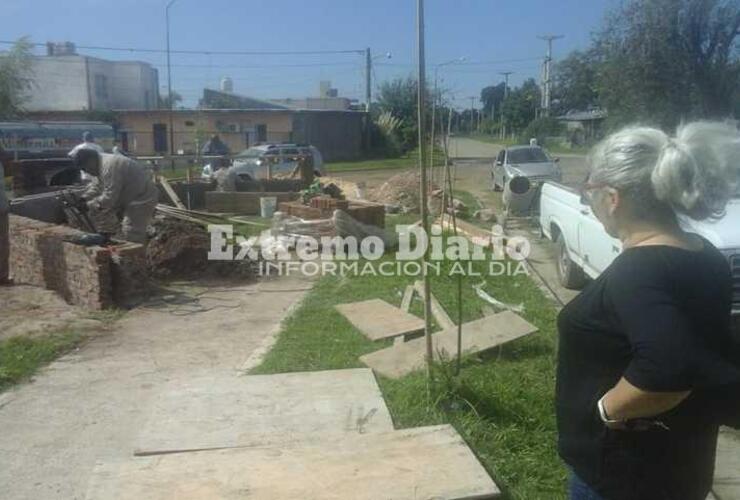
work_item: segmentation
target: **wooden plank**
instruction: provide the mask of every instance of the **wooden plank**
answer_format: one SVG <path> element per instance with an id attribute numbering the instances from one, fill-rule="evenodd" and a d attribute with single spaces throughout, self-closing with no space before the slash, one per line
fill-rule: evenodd
<path id="1" fill-rule="evenodd" d="M 463 324 L 462 333 L 462 346 L 464 355 L 483 352 L 534 332 L 538 329 L 529 323 L 518 315 L 510 311 L 506 311 Z M 399 378 L 413 371 L 424 367 L 426 354 L 425 347 L 425 339 L 419 338 L 365 355 L 360 358 L 365 364 L 379 374 L 391 378 Z M 457 327 L 432 334 L 435 356 L 441 353 L 448 359 L 452 359 L 457 351 Z"/>
<path id="2" fill-rule="evenodd" d="M 405 290 L 404 293 L 401 304 L 401 310 L 405 312 L 409 312 L 415 289 L 413 285 L 408 285 Z"/>
<path id="3" fill-rule="evenodd" d="M 740 498 L 740 432 L 729 428 L 722 428 L 719 433 L 716 453 L 714 481 L 712 490 L 717 498 L 722 499 L 736 499 Z"/>
<path id="4" fill-rule="evenodd" d="M 182 209 L 186 209 L 185 205 L 182 202 L 169 183 L 169 181 L 164 177 L 160 177 L 160 182 L 165 192 L 176 207 Z"/>
<path id="5" fill-rule="evenodd" d="M 148 419 L 137 441 L 135 455 L 146 455 L 182 450 L 195 450 L 241 446 L 262 446 L 293 441 L 304 436 L 320 436 L 324 439 L 349 433 L 372 433 L 393 431 L 392 419 L 371 370 L 365 369 L 349 369 L 315 372 L 302 372 L 272 375 L 238 376 L 233 374 L 192 376 L 183 381 L 175 380 L 165 385 L 152 404 Z"/>
<path id="6" fill-rule="evenodd" d="M 273 197 L 277 198 L 278 203 L 288 202 L 295 199 L 299 194 L 291 192 L 225 192 L 211 191 L 205 193 L 205 205 L 207 210 L 211 212 L 221 212 L 246 215 L 258 215 L 260 212 L 260 199 L 264 197 Z"/>
<path id="7" fill-rule="evenodd" d="M 438 325 L 444 330 L 456 327 L 456 325 L 449 316 L 434 295 L 430 293 L 431 311 L 433 316 Z M 414 285 L 415 289 L 423 299 L 424 295 L 423 281 L 416 281 Z"/>
<path id="8" fill-rule="evenodd" d="M 346 436 L 340 439 L 291 446 L 238 448 L 131 458 L 98 464 L 93 472 L 86 496 L 87 500 L 170 500 L 234 499 L 271 500 L 301 499 L 306 500 L 376 500 L 380 499 L 411 500 L 438 498 L 453 500 L 496 498 L 501 492 L 457 432 L 449 424 L 376 434 Z"/>
<path id="9" fill-rule="evenodd" d="M 366 301 L 336 305 L 336 309 L 352 323 L 362 333 L 372 340 L 376 340 L 404 335 L 417 333 L 424 330 L 424 324 L 423 320 L 396 307 L 380 299 L 372 299 Z"/>

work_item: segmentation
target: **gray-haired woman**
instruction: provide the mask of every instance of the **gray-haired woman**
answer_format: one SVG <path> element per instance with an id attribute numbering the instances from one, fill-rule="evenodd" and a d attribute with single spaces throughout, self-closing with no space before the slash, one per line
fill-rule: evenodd
<path id="1" fill-rule="evenodd" d="M 730 197 L 736 196 L 740 172 L 740 136 L 736 128 L 724 123 L 697 122 L 680 127 L 674 138 L 655 128 L 630 127 L 608 137 L 590 154 L 590 175 L 581 192 L 608 233 L 622 241 L 623 251 L 608 268 L 561 311 L 558 321 L 560 340 L 556 398 L 560 454 L 571 469 L 570 499 L 648 500 L 704 500 L 711 488 L 718 428 L 740 396 L 740 350 L 732 339 L 730 323 L 733 279 L 726 259 L 708 241 L 681 229 L 678 216 L 699 219 L 721 216 Z"/>

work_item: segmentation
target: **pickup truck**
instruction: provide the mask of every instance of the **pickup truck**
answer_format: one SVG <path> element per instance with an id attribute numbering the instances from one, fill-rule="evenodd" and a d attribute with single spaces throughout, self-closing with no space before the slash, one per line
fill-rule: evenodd
<path id="1" fill-rule="evenodd" d="M 542 234 L 557 245 L 557 272 L 561 285 L 567 288 L 577 289 L 582 287 L 588 279 L 597 277 L 614 259 L 622 250 L 621 242 L 607 234 L 588 206 L 581 203 L 579 193 L 576 189 L 554 182 L 547 182 L 542 186 L 540 202 L 540 222 Z M 730 265 L 734 281 L 732 313 L 736 326 L 740 317 L 740 192 L 727 205 L 726 214 L 718 220 L 695 221 L 688 218 L 680 217 L 679 222 L 685 230 L 698 234 L 709 241 L 726 256 Z"/>

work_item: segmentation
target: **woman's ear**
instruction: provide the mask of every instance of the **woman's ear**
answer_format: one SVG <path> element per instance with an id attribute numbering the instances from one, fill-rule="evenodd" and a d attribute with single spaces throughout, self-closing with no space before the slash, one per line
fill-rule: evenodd
<path id="1" fill-rule="evenodd" d="M 611 187 L 605 187 L 603 193 L 604 191 L 604 204 L 606 209 L 609 216 L 613 217 L 616 211 L 620 207 L 621 197 L 619 191 Z"/>

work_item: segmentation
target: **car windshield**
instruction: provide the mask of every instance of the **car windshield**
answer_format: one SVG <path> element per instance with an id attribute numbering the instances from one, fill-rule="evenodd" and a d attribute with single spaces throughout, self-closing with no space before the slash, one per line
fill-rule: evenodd
<path id="1" fill-rule="evenodd" d="M 249 148 L 242 151 L 235 156 L 237 158 L 257 158 L 263 155 L 266 152 L 262 149 L 254 148 Z"/>
<path id="2" fill-rule="evenodd" d="M 508 163 L 516 164 L 517 163 L 530 163 L 549 162 L 549 159 L 542 149 L 538 148 L 524 148 L 522 149 L 516 149 L 508 151 Z"/>

